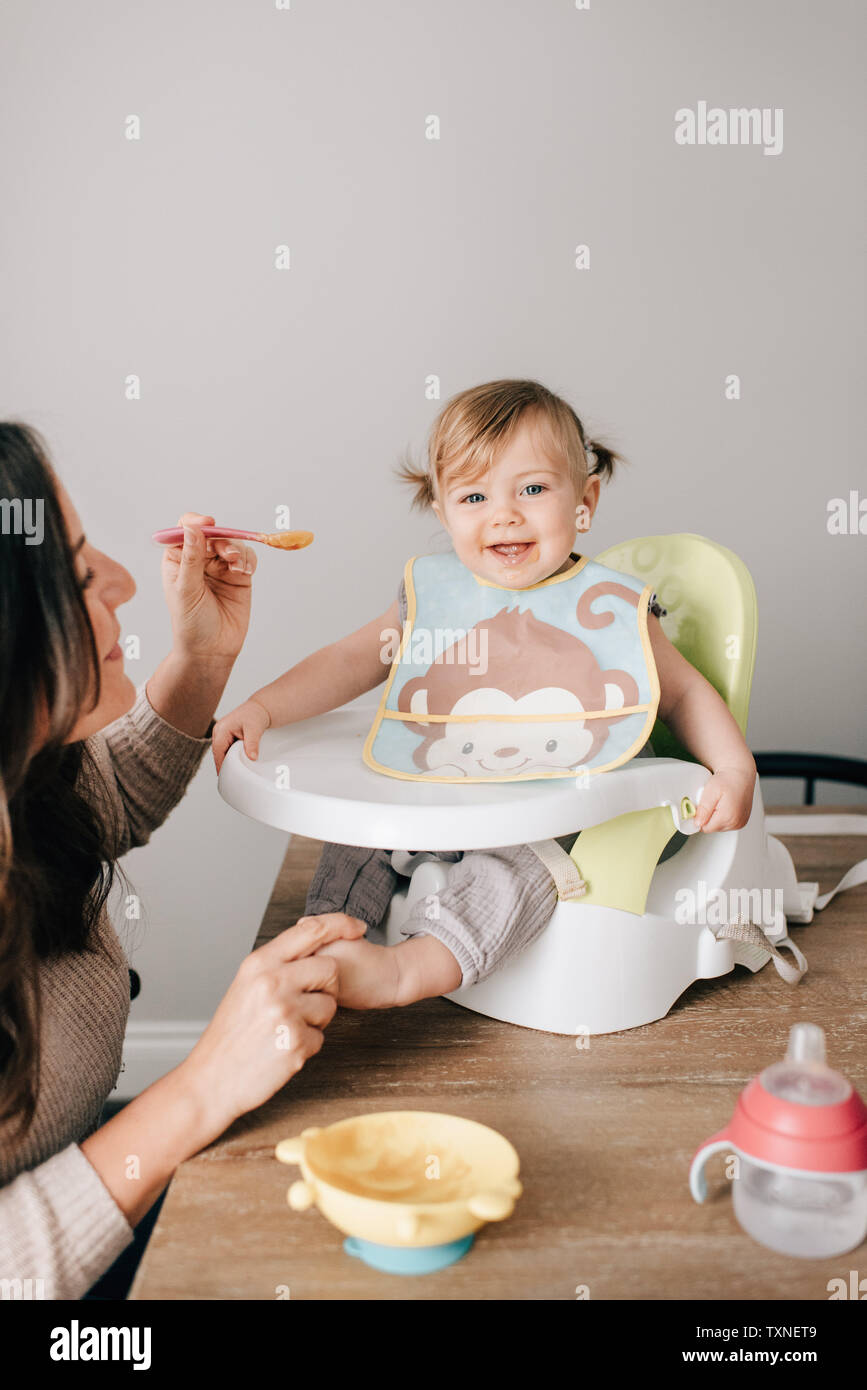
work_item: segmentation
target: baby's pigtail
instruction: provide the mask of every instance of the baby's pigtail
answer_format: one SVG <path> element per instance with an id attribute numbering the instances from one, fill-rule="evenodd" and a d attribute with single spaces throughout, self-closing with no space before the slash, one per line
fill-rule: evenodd
<path id="1" fill-rule="evenodd" d="M 435 498 L 431 477 L 428 469 L 420 469 L 414 462 L 411 451 L 407 449 L 399 466 L 394 472 L 399 481 L 406 483 L 415 488 L 415 494 L 412 499 L 411 508 L 429 509 Z"/>
<path id="2" fill-rule="evenodd" d="M 627 460 L 619 453 L 594 439 L 586 441 L 585 450 L 588 454 L 589 476 L 598 476 L 605 482 L 610 481 L 614 472 L 615 464 L 626 464 Z"/>

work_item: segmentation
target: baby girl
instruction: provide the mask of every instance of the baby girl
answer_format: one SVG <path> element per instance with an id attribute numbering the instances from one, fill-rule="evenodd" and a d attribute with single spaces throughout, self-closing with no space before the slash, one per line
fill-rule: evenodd
<path id="1" fill-rule="evenodd" d="M 448 534 L 457 560 L 479 581 L 519 592 L 572 569 L 581 558 L 572 549 L 577 532 L 587 532 L 598 503 L 602 477 L 610 478 L 618 455 L 598 442 L 590 443 L 582 422 L 567 403 L 534 381 L 500 380 L 462 392 L 446 405 L 432 428 L 427 470 L 404 466 L 401 476 L 416 487 L 415 505 L 430 507 Z M 354 1008 L 390 1007 L 449 992 L 483 979 L 526 947 L 545 927 L 558 900 L 554 879 L 536 854 L 525 844 L 478 852 L 405 852 L 326 845 L 308 894 L 307 916 L 340 913 L 379 926 L 398 880 L 425 857 L 450 863 L 448 884 L 438 896 L 435 914 L 424 901 L 416 902 L 402 931 L 408 939 L 396 946 L 381 946 L 367 939 L 337 940 L 321 949 L 339 961 L 339 1003 Z M 652 595 L 646 623 L 659 683 L 658 717 L 712 775 L 704 786 L 695 821 L 704 832 L 742 828 L 751 812 L 756 774 L 755 762 L 730 711 L 715 690 L 666 639 L 658 619 L 662 612 Z M 392 606 L 357 631 L 306 658 L 217 722 L 213 732 L 213 751 L 218 770 L 231 742 L 242 738 L 247 756 L 255 760 L 262 732 L 339 707 L 383 683 L 392 661 L 383 644 L 386 633 L 403 630 L 408 608 L 404 582 Z M 559 841 L 569 851 L 578 832 Z"/>

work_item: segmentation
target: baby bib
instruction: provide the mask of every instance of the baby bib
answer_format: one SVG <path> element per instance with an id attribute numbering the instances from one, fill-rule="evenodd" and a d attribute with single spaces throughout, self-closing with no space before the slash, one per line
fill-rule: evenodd
<path id="1" fill-rule="evenodd" d="M 652 587 L 582 556 L 570 569 L 524 589 L 507 588 L 475 576 L 453 553 L 412 557 L 405 566 L 407 617 L 372 728 L 362 749 L 365 763 L 377 772 L 404 779 L 443 782 L 487 782 L 595 775 L 625 763 L 641 749 L 654 727 L 659 700 L 659 685 L 646 622 Z"/>

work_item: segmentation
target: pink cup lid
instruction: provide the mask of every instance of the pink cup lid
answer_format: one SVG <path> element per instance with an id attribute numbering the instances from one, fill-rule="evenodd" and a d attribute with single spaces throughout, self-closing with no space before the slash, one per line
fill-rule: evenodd
<path id="1" fill-rule="evenodd" d="M 824 1033 L 813 1024 L 797 1024 L 791 1029 L 787 1059 L 768 1068 L 750 1082 L 740 1094 L 730 1123 L 703 1146 L 726 1141 L 746 1155 L 764 1162 L 804 1171 L 849 1173 L 867 1170 L 867 1107 L 850 1083 L 824 1063 Z"/>

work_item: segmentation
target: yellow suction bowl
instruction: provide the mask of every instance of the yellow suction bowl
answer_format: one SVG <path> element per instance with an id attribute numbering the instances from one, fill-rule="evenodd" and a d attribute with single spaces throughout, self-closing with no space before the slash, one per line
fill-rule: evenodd
<path id="1" fill-rule="evenodd" d="M 397 1247 L 420 1247 L 446 1244 L 475 1232 L 486 1222 L 509 1217 L 522 1190 L 517 1177 L 520 1162 L 513 1146 L 495 1130 L 471 1120 L 436 1112 L 396 1111 L 353 1117 L 323 1128 L 305 1129 L 299 1137 L 282 1141 L 275 1151 L 279 1161 L 299 1164 L 303 1177 L 289 1188 L 288 1203 L 299 1212 L 314 1205 L 339 1231 L 365 1241 Z"/>

